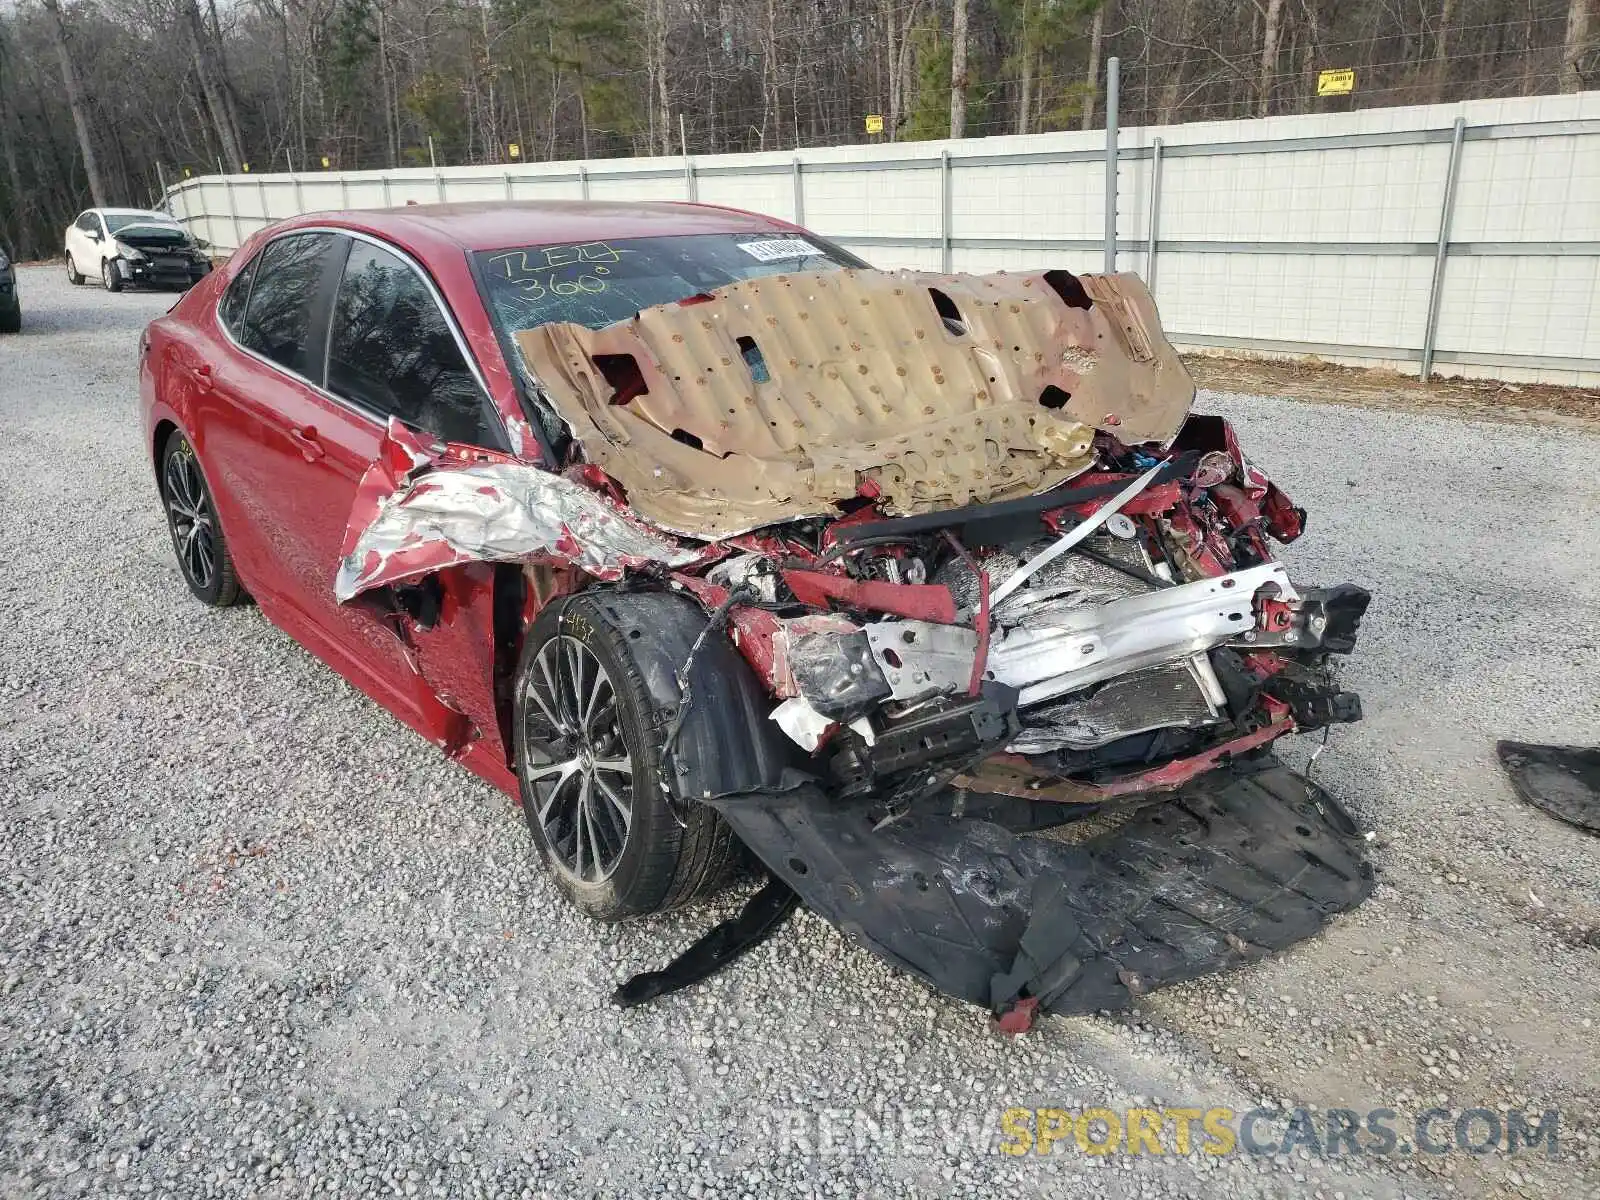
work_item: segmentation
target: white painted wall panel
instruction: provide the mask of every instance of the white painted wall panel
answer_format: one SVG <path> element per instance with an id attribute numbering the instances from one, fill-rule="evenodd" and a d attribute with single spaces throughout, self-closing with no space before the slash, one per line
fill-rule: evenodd
<path id="1" fill-rule="evenodd" d="M 1459 116 L 1470 130 L 1461 158 L 1437 341 L 1443 371 L 1600 384 L 1600 156 L 1600 91 L 1576 94 L 1124 130 L 1118 180 L 1119 269 L 1151 273 L 1152 143 L 1164 142 L 1154 289 L 1165 325 L 1180 345 L 1223 339 L 1273 353 L 1308 347 L 1353 361 L 1415 364 L 1426 336 L 1433 258 L 1450 159 L 1449 130 Z M 1049 161 L 1050 157 L 1103 150 L 1103 133 L 1096 131 L 719 156 L 693 160 L 700 201 L 794 217 L 793 160 L 803 161 L 804 222 L 881 267 L 942 268 L 941 237 L 951 237 L 950 265 L 955 270 L 1101 269 L 1106 175 L 1101 160 Z M 227 251 L 264 224 L 304 211 L 438 202 L 489 200 L 518 200 L 579 198 L 578 163 L 518 163 L 475 167 L 196 178 L 171 189 L 170 204 L 198 235 Z M 689 195 L 683 158 L 603 160 L 586 164 L 593 200 L 683 200 Z M 1425 143 L 1269 149 L 1285 139 L 1412 133 L 1431 130 Z M 1337 253 L 1266 253 L 1248 244 L 1265 242 L 1344 246 Z M 890 160 L 926 162 L 916 169 L 828 169 Z M 939 155 L 952 154 L 947 229 Z M 1079 244 L 1041 248 L 1003 244 L 1018 238 Z M 1392 243 L 1401 254 L 1362 251 L 1367 243 Z M 1244 243 L 1224 253 L 1185 243 Z M 1482 358 L 1484 364 L 1456 365 L 1454 354 Z"/>

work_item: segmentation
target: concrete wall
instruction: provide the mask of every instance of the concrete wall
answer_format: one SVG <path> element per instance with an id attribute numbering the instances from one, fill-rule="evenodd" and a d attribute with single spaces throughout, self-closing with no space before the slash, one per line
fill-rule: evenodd
<path id="1" fill-rule="evenodd" d="M 1456 119 L 1466 123 L 1436 322 L 1436 372 L 1600 385 L 1600 91 L 1581 94 L 1123 130 L 1118 175 L 1118 267 L 1152 278 L 1165 325 L 1179 345 L 1296 354 L 1416 371 L 1423 354 Z M 169 191 L 170 206 L 199 235 L 226 252 L 266 222 L 307 211 L 449 201 L 565 198 L 702 200 L 796 218 L 881 266 L 979 271 L 1060 266 L 1079 272 L 1102 269 L 1106 182 L 1103 132 L 825 148 L 776 153 L 355 172 L 245 175 L 188 180 Z M 1148 238 L 1159 213 L 1154 256 Z"/>

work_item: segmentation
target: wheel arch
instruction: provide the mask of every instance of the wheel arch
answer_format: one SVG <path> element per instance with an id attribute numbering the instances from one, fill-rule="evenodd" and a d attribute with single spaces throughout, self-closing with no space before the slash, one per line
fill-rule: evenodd
<path id="1" fill-rule="evenodd" d="M 670 784 L 681 800 L 703 800 L 727 795 L 785 789 L 805 779 L 798 749 L 769 718 L 773 703 L 731 640 L 721 630 L 706 634 L 708 618 L 703 608 L 691 598 L 663 591 L 624 592 L 607 584 L 553 597 L 538 611 L 561 610 L 580 598 L 590 601 L 595 615 L 615 631 L 628 649 L 655 707 L 652 724 L 663 731 L 671 727 L 682 699 L 677 672 L 689 661 L 689 705 L 676 736 L 669 766 Z M 532 628 L 531 621 L 521 629 L 516 654 Z"/>
<path id="2" fill-rule="evenodd" d="M 153 442 L 151 448 L 151 460 L 156 476 L 158 487 L 165 496 L 165 485 L 162 480 L 161 457 L 167 441 L 180 428 L 172 419 L 162 418 L 156 422 L 153 432 Z"/>

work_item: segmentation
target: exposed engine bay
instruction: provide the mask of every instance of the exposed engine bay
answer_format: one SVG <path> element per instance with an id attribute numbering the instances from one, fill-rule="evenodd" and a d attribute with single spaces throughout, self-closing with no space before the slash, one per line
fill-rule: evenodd
<path id="1" fill-rule="evenodd" d="M 826 525 L 813 545 L 795 536 L 729 555 L 698 578 L 676 580 L 711 606 L 726 604 L 734 641 L 780 700 L 772 718 L 818 762 L 838 795 L 874 795 L 890 810 L 952 783 L 976 791 L 1071 803 L 1098 803 L 1140 791 L 1171 789 L 1230 755 L 1247 753 L 1284 734 L 1360 718 L 1359 698 L 1338 688 L 1330 655 L 1349 653 L 1369 596 L 1360 587 L 1298 588 L 1270 554 L 1267 539 L 1292 540 L 1305 517 L 1238 455 L 1223 421 L 1197 416 L 1172 448 L 1155 455 L 1097 436 L 1098 468 L 1038 500 L 894 520 L 847 520 Z"/>
<path id="2" fill-rule="evenodd" d="M 1360 698 L 1339 686 L 1337 661 L 1352 650 L 1370 595 L 1357 585 L 1309 586 L 1293 579 L 1271 550 L 1302 535 L 1307 517 L 1244 453 L 1225 419 L 1188 413 L 1194 389 L 1137 277 L 1047 273 L 979 277 L 851 270 L 764 278 L 649 310 L 600 330 L 550 324 L 518 334 L 519 347 L 562 434 L 562 471 L 428 451 L 396 425 L 367 510 L 353 513 L 337 590 L 342 601 L 474 559 L 571 568 L 573 582 L 692 596 L 709 622 L 675 672 L 678 715 L 667 737 L 680 769 L 661 783 L 686 803 L 712 803 L 784 884 L 890 960 L 1003 1015 L 1031 1003 L 1063 1012 L 1128 1000 L 1143 989 L 1307 934 L 1371 889 L 1349 817 L 1267 757 L 1278 737 L 1360 719 Z M 677 741 L 687 711 L 718 703 L 718 685 L 695 675 L 703 645 L 725 635 L 758 687 L 764 719 L 787 740 L 783 772 L 724 786 Z M 1201 829 L 1170 856 L 1191 867 L 1164 878 L 1151 830 L 1077 860 L 1017 848 L 1018 836 L 1123 802 L 1173 799 Z M 1124 970 L 1113 947 L 1152 934 L 1131 915 L 1169 887 L 1204 909 L 1202 940 Z M 1129 924 L 1057 938 L 1044 927 L 1093 910 L 1096 872 L 1119 857 L 1140 863 L 1139 901 L 1117 909 Z M 1244 850 L 1200 863 L 1217 834 L 1208 812 L 1240 829 L 1271 809 L 1259 883 L 1228 883 Z M 831 871 L 817 870 L 819 831 L 838 827 Z M 1064 961 L 1113 963 L 1092 988 Z M 1275 932 L 1259 929 L 1260 885 L 1273 894 Z M 1307 861 L 1333 874 L 1321 888 L 1294 883 Z M 913 921 L 937 878 L 950 894 Z M 862 911 L 864 893 L 902 899 Z M 972 954 L 950 956 L 957 925 Z M 994 917 L 965 913 L 966 896 Z"/>

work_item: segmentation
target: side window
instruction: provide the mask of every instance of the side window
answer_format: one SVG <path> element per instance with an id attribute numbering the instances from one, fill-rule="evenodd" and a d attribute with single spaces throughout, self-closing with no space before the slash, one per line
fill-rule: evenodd
<path id="1" fill-rule="evenodd" d="M 94 231 L 98 229 L 98 221 L 95 215 L 91 212 L 86 211 L 77 219 L 76 224 L 79 229 L 86 232 Z"/>
<path id="2" fill-rule="evenodd" d="M 311 233 L 282 237 L 268 244 L 257 257 L 254 268 L 254 283 L 242 323 L 236 327 L 240 344 L 313 382 L 321 382 L 320 342 L 310 325 L 319 284 L 337 241 L 331 233 Z"/>
<path id="3" fill-rule="evenodd" d="M 394 254 L 372 244 L 356 240 L 352 246 L 330 320 L 327 389 L 375 413 L 391 417 L 450 441 L 500 448 L 504 440 L 488 410 L 488 401 L 470 370 L 442 312 L 416 270 Z"/>
<path id="4" fill-rule="evenodd" d="M 256 267 L 260 259 L 259 255 L 243 267 L 231 282 L 219 306 L 219 317 L 226 326 L 237 334 L 241 330 L 247 302 L 249 298 Z"/>

